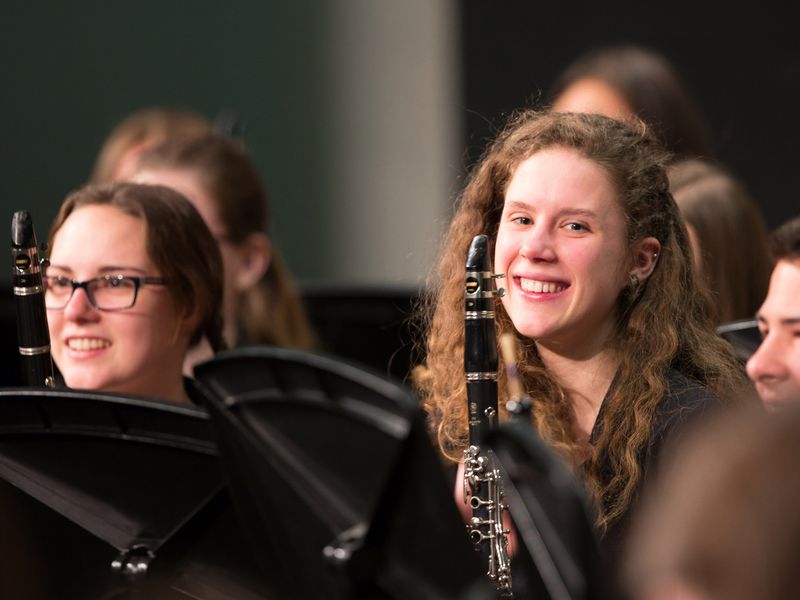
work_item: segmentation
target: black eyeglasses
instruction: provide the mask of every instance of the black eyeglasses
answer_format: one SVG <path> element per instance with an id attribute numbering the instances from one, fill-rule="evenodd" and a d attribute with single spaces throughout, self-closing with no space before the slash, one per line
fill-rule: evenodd
<path id="1" fill-rule="evenodd" d="M 60 276 L 43 276 L 43 284 L 45 291 L 45 304 L 47 309 L 54 310 L 64 309 L 69 302 L 76 289 L 83 288 L 90 304 L 96 309 L 104 311 L 114 311 L 127 309 L 133 307 L 138 296 L 139 288 L 144 285 L 164 285 L 168 279 L 161 277 L 143 277 L 116 275 L 106 275 L 83 281 L 78 281 Z"/>

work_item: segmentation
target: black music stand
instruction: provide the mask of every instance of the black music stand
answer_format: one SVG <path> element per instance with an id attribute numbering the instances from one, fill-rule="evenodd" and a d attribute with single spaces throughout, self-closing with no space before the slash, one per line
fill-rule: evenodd
<path id="1" fill-rule="evenodd" d="M 220 453 L 234 501 L 249 529 L 251 542 L 271 588 L 279 597 L 312 599 L 387 598 L 461 598 L 471 589 L 486 590 L 485 574 L 470 546 L 443 470 L 423 425 L 421 412 L 414 398 L 400 385 L 341 359 L 309 352 L 261 346 L 226 351 L 195 368 L 195 377 L 208 402 L 209 412 L 217 430 Z"/>
<path id="2" fill-rule="evenodd" d="M 493 450 L 502 468 L 504 493 L 518 538 L 520 552 L 512 562 L 512 577 L 535 598 L 547 598 L 551 600 L 599 600 L 613 597 L 613 583 L 600 547 L 589 502 L 581 485 L 556 453 L 544 443 L 530 423 L 524 420 L 515 420 L 489 432 L 486 441 Z"/>
<path id="3" fill-rule="evenodd" d="M 738 360 L 744 365 L 750 357 L 758 348 L 762 340 L 757 321 L 753 319 L 743 319 L 720 324 L 716 329 L 717 333 L 731 344 Z"/>
<path id="4" fill-rule="evenodd" d="M 265 598 L 258 572 L 233 513 L 221 473 L 214 437 L 204 410 L 195 406 L 95 392 L 26 388 L 0 389 L 0 545 L 0 596 L 24 598 L 107 599 Z"/>

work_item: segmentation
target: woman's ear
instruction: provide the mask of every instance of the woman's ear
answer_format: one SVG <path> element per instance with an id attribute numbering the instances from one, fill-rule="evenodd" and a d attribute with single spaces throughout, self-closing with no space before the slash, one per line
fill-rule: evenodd
<path id="1" fill-rule="evenodd" d="M 235 279 L 235 284 L 238 290 L 248 289 L 257 283 L 267 271 L 271 263 L 272 253 L 271 243 L 267 235 L 261 232 L 251 233 L 243 242 L 238 245 L 238 267 Z"/>
<path id="2" fill-rule="evenodd" d="M 629 273 L 630 276 L 634 276 L 641 282 L 645 281 L 652 273 L 657 263 L 661 247 L 660 243 L 655 237 L 646 237 L 634 243 L 633 252 L 633 265 L 632 269 Z"/>

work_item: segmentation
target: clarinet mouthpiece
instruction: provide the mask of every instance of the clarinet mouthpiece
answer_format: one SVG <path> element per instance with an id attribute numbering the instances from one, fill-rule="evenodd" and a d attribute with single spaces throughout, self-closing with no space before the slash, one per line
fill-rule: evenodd
<path id="1" fill-rule="evenodd" d="M 27 211 L 16 211 L 12 217 L 11 234 L 12 244 L 16 247 L 29 247 L 35 245 L 33 225 L 30 213 Z"/>

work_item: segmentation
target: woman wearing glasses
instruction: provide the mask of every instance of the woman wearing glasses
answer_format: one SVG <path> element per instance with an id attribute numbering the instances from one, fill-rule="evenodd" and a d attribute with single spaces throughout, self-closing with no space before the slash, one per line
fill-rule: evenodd
<path id="1" fill-rule="evenodd" d="M 132 394 L 176 401 L 189 401 L 182 374 L 182 366 L 188 347 L 205 335 L 215 350 L 222 346 L 222 263 L 218 246 L 199 214 L 185 198 L 168 187 L 119 183 L 100 186 L 88 186 L 67 197 L 52 225 L 49 236 L 51 250 L 45 278 L 45 294 L 53 357 L 68 387 Z"/>

